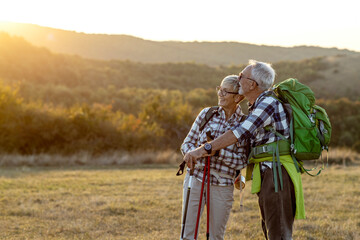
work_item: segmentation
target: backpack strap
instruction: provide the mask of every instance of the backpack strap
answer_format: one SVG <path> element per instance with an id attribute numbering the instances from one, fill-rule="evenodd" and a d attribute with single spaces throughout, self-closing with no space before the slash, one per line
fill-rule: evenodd
<path id="1" fill-rule="evenodd" d="M 217 114 L 218 112 L 219 107 L 218 106 L 214 106 L 210 108 L 209 109 L 206 113 L 205 117 L 201 122 L 199 126 L 199 131 L 202 131 L 207 123 L 210 121 L 214 114 Z"/>
<path id="2" fill-rule="evenodd" d="M 214 107 L 210 107 L 206 113 L 205 117 L 202 120 L 199 126 L 199 131 L 202 131 L 207 123 L 208 123 L 213 116 L 214 114 L 218 113 L 218 106 L 212 106 Z M 186 162 L 184 161 L 179 165 L 179 169 L 176 175 L 177 176 L 179 176 L 183 174 Z"/>
<path id="3" fill-rule="evenodd" d="M 278 97 L 274 91 L 270 91 L 269 95 L 268 96 L 272 97 L 281 103 L 283 107 L 288 119 L 289 119 L 289 125 L 290 131 L 289 129 L 290 139 L 290 154 L 292 158 L 297 171 L 297 172 L 301 172 L 304 170 L 302 170 L 300 165 L 296 159 L 295 156 L 296 150 L 294 146 L 294 128 L 293 117 L 292 112 L 293 114 L 292 108 L 290 104 L 285 102 L 278 98 Z M 285 137 L 279 133 L 271 126 L 267 126 L 266 128 L 265 126 L 265 130 L 273 132 L 276 136 L 280 137 L 284 141 Z"/>
<path id="4" fill-rule="evenodd" d="M 300 172 L 299 166 L 297 161 L 295 158 L 293 151 L 293 125 L 292 110 L 290 105 L 285 103 L 278 98 L 274 91 L 270 91 L 268 96 L 273 98 L 281 103 L 287 116 L 290 121 L 290 141 L 286 139 L 283 135 L 279 133 L 271 126 L 267 126 L 264 128 L 266 131 L 270 131 L 276 135 L 280 139 L 272 143 L 267 144 L 260 146 L 252 148 L 249 158 L 254 157 L 261 154 L 264 155 L 272 156 L 273 162 L 272 166 L 274 182 L 275 192 L 278 192 L 278 183 L 277 176 L 279 176 L 280 185 L 280 189 L 283 190 L 282 172 L 281 170 L 280 155 L 286 154 L 290 154 L 292 158 L 297 171 Z"/>

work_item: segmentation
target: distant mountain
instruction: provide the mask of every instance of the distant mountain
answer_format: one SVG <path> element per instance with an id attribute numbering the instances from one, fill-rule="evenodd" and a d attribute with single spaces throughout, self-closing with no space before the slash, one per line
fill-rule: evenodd
<path id="1" fill-rule="evenodd" d="M 45 90 L 49 88 L 56 88 L 66 95 L 70 92 L 78 91 L 76 95 L 80 95 L 86 98 L 100 90 L 99 96 L 94 101 L 108 97 L 113 98 L 111 91 L 127 88 L 140 89 L 168 89 L 188 92 L 197 89 L 210 89 L 215 87 L 223 77 L 229 74 L 238 74 L 245 66 L 244 64 L 225 67 L 212 67 L 204 64 L 188 63 L 142 63 L 119 60 L 100 60 L 88 59 L 77 56 L 62 54 L 56 54 L 43 47 L 36 47 L 19 37 L 14 37 L 0 31 L 0 82 L 12 84 L 18 82 L 27 87 L 26 91 L 32 96 L 41 97 L 40 91 L 44 87 L 43 98 L 47 98 L 49 94 Z M 282 61 L 272 63 L 277 74 L 276 82 L 292 77 L 297 78 L 302 82 L 310 86 L 315 93 L 317 98 L 334 99 L 346 97 L 352 100 L 360 100 L 360 54 L 352 55 L 341 55 L 309 59 L 298 61 Z M 61 96 L 59 101 L 72 99 L 67 96 Z M 135 93 L 132 97 L 139 98 Z M 111 89 L 107 95 L 107 88 Z"/>
<path id="2" fill-rule="evenodd" d="M 299 46 L 290 48 L 274 46 L 257 45 L 235 42 L 188 42 L 166 41 L 152 41 L 125 35 L 88 34 L 62 30 L 30 24 L 12 23 L 0 23 L 0 30 L 10 34 L 20 36 L 36 46 L 45 47 L 53 52 L 77 55 L 87 58 L 106 60 L 114 59 L 148 63 L 187 62 L 192 62 L 214 66 L 223 65 L 223 66 L 236 65 L 247 63 L 248 59 L 253 59 L 272 62 L 287 61 L 296 61 L 323 56 L 350 55 L 359 55 L 360 53 L 347 50 L 342 50 L 335 48 L 325 48 L 310 46 Z"/>

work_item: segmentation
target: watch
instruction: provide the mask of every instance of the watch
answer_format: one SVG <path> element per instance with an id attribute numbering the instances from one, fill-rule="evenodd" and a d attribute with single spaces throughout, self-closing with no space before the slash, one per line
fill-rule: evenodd
<path id="1" fill-rule="evenodd" d="M 207 143 L 204 144 L 204 149 L 208 152 L 206 153 L 211 154 L 212 150 L 212 145 L 211 144 L 207 142 Z"/>

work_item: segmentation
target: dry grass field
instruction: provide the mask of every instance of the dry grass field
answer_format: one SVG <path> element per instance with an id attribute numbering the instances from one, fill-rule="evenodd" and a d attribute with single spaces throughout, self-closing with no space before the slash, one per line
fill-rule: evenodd
<path id="1" fill-rule="evenodd" d="M 56 168 L 52 167 L 42 168 L 34 167 L 0 168 L 0 239 L 139 239 L 179 239 L 181 216 L 181 194 L 183 177 L 175 177 L 177 165 L 152 165 L 133 166 L 79 167 Z M 320 176 L 313 178 L 303 174 L 303 180 L 307 220 L 296 220 L 294 230 L 294 239 L 360 239 L 360 170 L 360 166 L 344 167 L 328 167 Z M 250 183 L 245 190 L 245 209 L 240 213 L 238 191 L 235 192 L 235 200 L 226 233 L 225 239 L 263 239 L 260 224 L 256 196 L 250 194 Z M 199 239 L 205 239 L 205 225 L 206 221 L 203 217 Z"/>

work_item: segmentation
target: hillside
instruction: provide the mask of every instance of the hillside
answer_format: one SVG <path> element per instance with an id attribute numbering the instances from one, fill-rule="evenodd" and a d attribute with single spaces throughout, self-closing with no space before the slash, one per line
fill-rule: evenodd
<path id="1" fill-rule="evenodd" d="M 81 56 L 87 58 L 107 60 L 113 59 L 126 60 L 148 63 L 185 62 L 195 62 L 199 64 L 204 64 L 212 66 L 217 66 L 221 65 L 225 66 L 242 64 L 246 63 L 249 59 L 254 59 L 271 62 L 288 61 L 297 61 L 311 58 L 324 56 L 349 55 L 359 55 L 359 53 L 346 50 L 341 50 L 334 48 L 325 48 L 310 46 L 300 46 L 289 48 L 273 46 L 256 45 L 236 42 L 198 42 L 152 41 L 125 35 L 88 34 L 56 29 L 30 24 L 8 23 L 0 23 L 0 31 L 4 31 L 12 35 L 21 36 L 34 45 L 41 47 L 45 47 L 54 52 Z"/>
<path id="2" fill-rule="evenodd" d="M 324 63 L 330 67 L 319 71 L 319 74 L 323 77 L 320 79 L 316 79 L 310 84 L 314 92 L 317 93 L 321 92 L 321 96 L 324 98 L 333 99 L 344 97 L 355 100 L 360 100 L 360 56 L 355 55 L 351 56 L 333 56 L 324 58 Z"/>
<path id="3" fill-rule="evenodd" d="M 151 64 L 139 63 L 128 61 L 113 60 L 109 61 L 85 59 L 80 57 L 61 54 L 55 54 L 44 48 L 35 47 L 19 37 L 12 37 L 5 33 L 0 34 L 0 78 L 7 82 L 22 82 L 22 87 L 32 88 L 36 87 L 37 91 L 25 91 L 32 95 L 40 96 L 43 88 L 44 97 L 48 95 L 45 88 L 52 85 L 61 85 L 63 90 L 73 91 L 77 89 L 86 97 L 91 96 L 94 92 L 111 87 L 116 89 L 127 88 L 150 89 L 166 89 L 188 91 L 198 88 L 206 89 L 215 87 L 223 77 L 229 74 L 238 74 L 245 65 L 235 65 L 228 67 L 214 67 L 192 63 L 173 63 Z M 360 93 L 359 83 L 360 79 L 360 55 L 340 55 L 336 56 L 309 59 L 300 61 L 289 61 L 275 62 L 274 67 L 277 73 L 277 82 L 290 77 L 294 77 L 311 86 L 318 98 L 336 99 L 340 97 L 346 97 L 358 101 Z M 69 101 L 68 97 L 61 101 Z"/>

